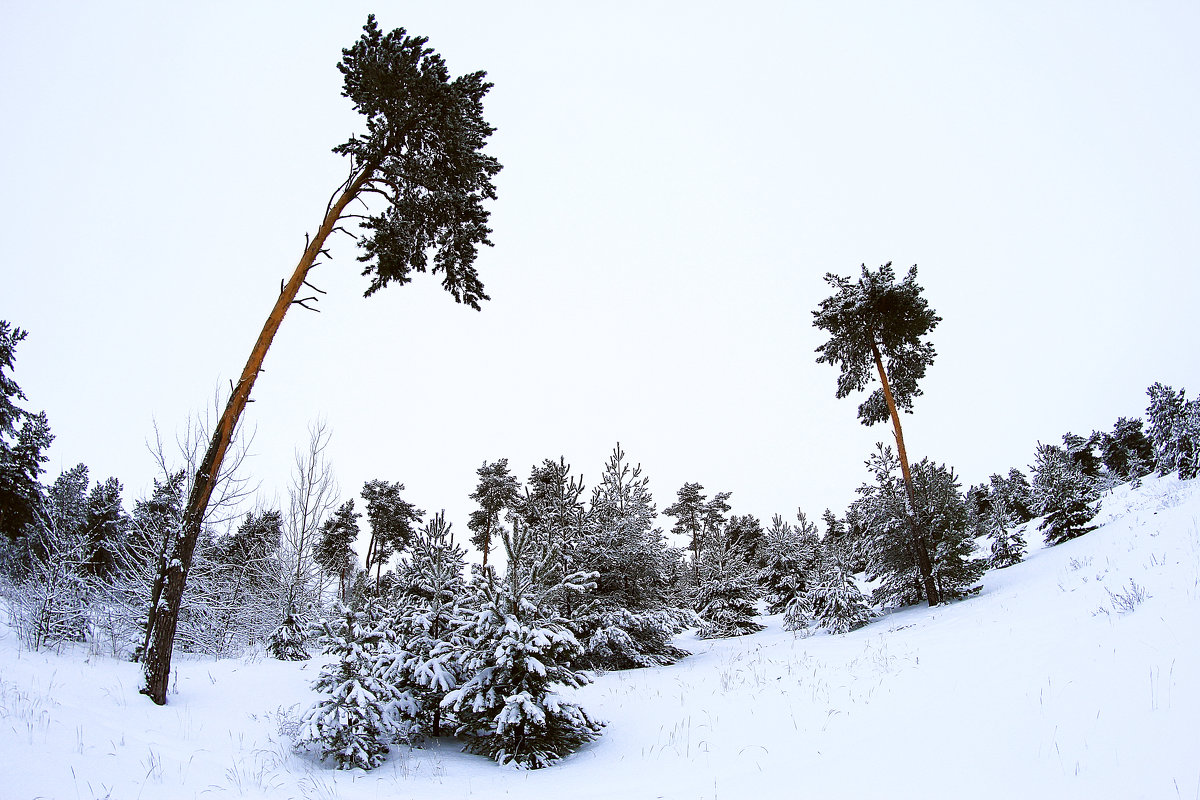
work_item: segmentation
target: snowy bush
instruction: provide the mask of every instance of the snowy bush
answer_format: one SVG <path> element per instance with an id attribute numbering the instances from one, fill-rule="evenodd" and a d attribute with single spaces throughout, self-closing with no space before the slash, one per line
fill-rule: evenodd
<path id="1" fill-rule="evenodd" d="M 1150 596 L 1146 589 L 1130 579 L 1128 588 L 1116 593 L 1106 588 L 1111 603 L 1115 611 L 1121 614 L 1130 613 Z"/>

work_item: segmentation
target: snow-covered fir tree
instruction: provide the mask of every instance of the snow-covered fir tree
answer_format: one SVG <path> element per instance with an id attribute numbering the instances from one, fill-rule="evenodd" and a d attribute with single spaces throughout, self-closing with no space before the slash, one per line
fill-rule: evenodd
<path id="1" fill-rule="evenodd" d="M 1099 493 L 1095 481 L 1086 477 L 1076 461 L 1061 447 L 1039 443 L 1035 457 L 1033 488 L 1038 511 L 1044 518 L 1038 529 L 1044 531 L 1046 542 L 1052 546 L 1092 531 L 1098 526 L 1088 524 L 1099 511 Z"/>
<path id="2" fill-rule="evenodd" d="M 761 630 L 765 627 L 756 621 L 757 610 L 755 604 L 758 594 L 753 572 L 741 550 L 730 541 L 723 525 L 713 528 L 700 563 L 700 584 L 696 607 L 702 623 L 698 633 L 699 638 L 721 638 L 751 634 Z"/>
<path id="3" fill-rule="evenodd" d="M 649 488 L 649 479 L 641 473 L 641 465 L 631 466 L 618 443 L 610 458 L 593 493 L 585 521 L 578 559 L 582 569 L 597 573 L 595 588 L 584 597 L 571 625 L 584 649 L 579 663 L 590 668 L 621 669 L 672 664 L 689 653 L 671 642 L 693 617 L 692 611 L 673 605 L 668 585 L 678 554 L 668 547 L 661 530 L 655 526 L 656 511 Z"/>
<path id="4" fill-rule="evenodd" d="M 832 634 L 841 634 L 858 629 L 870 621 L 871 612 L 866 599 L 839 554 L 833 551 L 822 563 L 819 577 L 809 593 L 811 607 L 814 611 L 814 621 Z"/>
<path id="5" fill-rule="evenodd" d="M 492 463 L 484 462 L 476 473 L 479 479 L 478 487 L 468 496 L 477 503 L 479 508 L 471 513 L 468 528 L 472 531 L 471 542 L 482 554 L 482 566 L 487 566 L 493 538 L 499 526 L 502 512 L 516 508 L 520 493 L 519 481 L 509 473 L 507 459 L 503 458 Z"/>
<path id="6" fill-rule="evenodd" d="M 363 608 L 357 611 L 338 606 L 334 618 L 318 622 L 316 633 L 327 654 L 335 656 L 335 660 L 323 667 L 312 688 L 323 695 L 302 716 L 296 743 L 298 748 L 317 747 L 322 758 L 332 759 L 339 769 L 373 769 L 383 762 L 398 731 L 396 712 L 398 697 L 391 683 L 379 676 L 382 657 L 391 655 L 392 645 L 385 622 L 391 610 L 368 601 Z"/>
<path id="7" fill-rule="evenodd" d="M 1023 560 L 1026 549 L 1026 543 L 1020 529 L 1016 525 L 1014 516 L 1008 509 L 1007 501 L 1000 495 L 993 499 L 990 510 L 984 521 L 984 531 L 992 543 L 988 565 L 994 568 L 1004 568 L 1018 563 Z"/>
<path id="8" fill-rule="evenodd" d="M 291 661 L 307 660 L 310 656 L 305 646 L 307 635 L 308 624 L 304 619 L 303 615 L 298 612 L 286 615 L 284 619 L 271 633 L 267 642 L 267 651 L 270 656 L 278 660 Z"/>
<path id="9" fill-rule="evenodd" d="M 756 576 L 768 602 L 767 611 L 771 614 L 783 613 L 796 596 L 805 593 L 815 576 L 821 545 L 816 533 L 816 525 L 808 520 L 803 511 L 797 511 L 797 526 L 793 527 L 779 515 L 773 515 L 771 526 L 764 535 L 759 552 L 762 565 Z"/>
<path id="10" fill-rule="evenodd" d="M 360 533 L 358 520 L 362 515 L 354 510 L 354 500 L 350 499 L 341 505 L 321 526 L 314 552 L 314 560 L 325 575 L 338 579 L 338 598 L 341 603 L 347 603 L 356 565 L 356 557 L 353 550 L 353 545 Z"/>
<path id="11" fill-rule="evenodd" d="M 443 705 L 457 716 L 457 734 L 467 739 L 466 751 L 488 756 L 499 763 L 534 769 L 549 766 L 599 736 L 603 725 L 578 705 L 567 701 L 554 691 L 559 687 L 574 689 L 591 682 L 589 677 L 572 666 L 580 653 L 580 645 L 562 617 L 556 617 L 544 597 L 558 587 L 542 588 L 535 573 L 538 548 L 535 534 L 516 520 L 513 532 L 500 531 L 500 539 L 508 559 L 503 578 L 499 578 L 491 568 L 479 570 L 473 582 L 475 612 L 462 632 L 469 646 L 462 659 L 462 674 L 470 677 L 447 694 Z M 576 584 L 569 591 L 578 592 L 586 588 L 586 576 L 572 575 L 566 578 Z"/>
<path id="12" fill-rule="evenodd" d="M 1133 481 L 1140 483 L 1140 479 L 1154 470 L 1154 446 L 1144 432 L 1142 419 L 1119 417 L 1113 427 L 1111 432 L 1099 434 L 1100 458 L 1107 473 L 1115 484 Z"/>
<path id="13" fill-rule="evenodd" d="M 1030 521 L 1037 516 L 1035 512 L 1036 504 L 1034 500 L 1030 483 L 1022 471 L 1014 467 L 1010 469 L 1006 477 L 995 473 L 990 478 L 990 497 L 1003 500 L 1016 525 Z"/>
<path id="14" fill-rule="evenodd" d="M 1154 449 L 1155 467 L 1160 475 L 1177 473 L 1182 480 L 1190 480 L 1200 474 L 1200 399 L 1186 401 L 1185 390 L 1181 389 L 1177 392 L 1170 387 L 1157 382 L 1146 390 L 1151 402 L 1146 412 L 1150 427 L 1148 433 Z"/>
<path id="15" fill-rule="evenodd" d="M 396 696 L 396 719 L 399 737 L 411 745 L 441 735 L 443 726 L 442 700 L 461 682 L 461 666 L 464 644 L 461 630 L 467 621 L 462 605 L 467 590 L 463 575 L 466 551 L 454 542 L 450 524 L 445 521 L 444 513 L 440 513 L 416 533 L 398 570 L 399 612 L 391 625 L 396 646 L 381 658 L 380 676 L 392 686 Z"/>
<path id="16" fill-rule="evenodd" d="M 691 555 L 690 571 L 686 574 L 690 582 L 685 593 L 693 605 L 702 582 L 701 565 L 704 551 L 709 544 L 717 530 L 725 527 L 730 506 L 728 502 L 731 492 L 718 492 L 710 500 L 704 493 L 704 487 L 698 483 L 686 483 L 677 492 L 676 502 L 664 509 L 664 514 L 677 520 L 671 532 L 677 536 L 686 537 Z"/>
<path id="17" fill-rule="evenodd" d="M 519 502 L 516 517 L 520 518 L 523 529 L 522 538 L 530 543 L 530 554 L 536 553 L 537 565 L 533 575 L 542 602 L 552 607 L 555 613 L 569 620 L 574 618 L 583 600 L 567 577 L 580 570 L 579 558 L 584 532 L 584 506 L 581 499 L 585 488 L 582 479 L 571 474 L 571 466 L 561 456 L 558 461 L 546 458 L 541 465 L 533 468 L 526 486 L 525 496 Z"/>

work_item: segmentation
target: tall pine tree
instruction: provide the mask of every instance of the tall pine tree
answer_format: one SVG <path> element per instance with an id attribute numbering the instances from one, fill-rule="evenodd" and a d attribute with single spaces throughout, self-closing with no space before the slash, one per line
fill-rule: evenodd
<path id="1" fill-rule="evenodd" d="M 891 420 L 907 497 L 909 536 L 930 607 L 940 602 L 932 561 L 934 549 L 927 532 L 917 523 L 915 490 L 898 413 L 899 408 L 911 413 L 914 398 L 922 394 L 918 384 L 936 355 L 932 344 L 923 340 L 941 320 L 928 305 L 916 280 L 917 269 L 914 264 L 903 281 L 897 284 L 890 261 L 875 272 L 862 265 L 862 275 L 857 283 L 831 273 L 824 278 L 837 291 L 813 312 L 815 326 L 828 332 L 831 338 L 817 349 L 817 362 L 840 366 L 836 397 L 841 398 L 865 389 L 875 376 L 881 384 L 859 407 L 858 414 L 864 426 Z"/>

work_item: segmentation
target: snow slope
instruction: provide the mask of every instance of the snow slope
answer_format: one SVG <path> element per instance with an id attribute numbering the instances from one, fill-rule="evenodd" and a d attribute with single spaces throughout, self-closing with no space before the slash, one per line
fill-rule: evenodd
<path id="1" fill-rule="evenodd" d="M 279 725 L 293 705 L 307 706 L 318 663 L 289 664 L 256 657 L 224 661 L 176 659 L 178 677 L 167 708 L 156 708 L 138 693 L 138 666 L 97 656 L 24 652 L 6 628 L 0 634 L 0 800 L 31 798 L 345 798 L 577 798 L 906 797 L 1200 798 L 1200 481 L 1182 483 L 1173 478 L 1150 478 L 1138 491 L 1122 486 L 1105 498 L 1098 530 L 1055 548 L 1034 548 L 1024 564 L 986 574 L 981 595 L 949 606 L 898 610 L 849 635 L 795 638 L 772 616 L 764 633 L 732 640 L 682 642 L 696 654 L 673 667 L 606 674 L 578 694 L 585 707 L 610 723 L 603 737 L 556 767 L 531 773 L 498 767 L 445 741 L 424 751 L 395 750 L 386 765 L 373 772 L 338 772 L 291 751 Z"/>

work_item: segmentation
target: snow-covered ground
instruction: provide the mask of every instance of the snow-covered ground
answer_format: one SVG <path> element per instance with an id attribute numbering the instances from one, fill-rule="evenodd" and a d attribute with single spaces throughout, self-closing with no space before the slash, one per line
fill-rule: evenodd
<path id="1" fill-rule="evenodd" d="M 1172 477 L 1148 479 L 1138 491 L 1121 486 L 1105 498 L 1098 530 L 1055 548 L 1033 547 L 1024 564 L 985 574 L 982 594 L 947 607 L 896 610 L 851 635 L 794 637 L 772 616 L 762 634 L 720 641 L 683 640 L 695 654 L 672 667 L 605 674 L 579 693 L 583 706 L 609 722 L 602 738 L 553 768 L 530 772 L 498 767 L 447 740 L 425 750 L 396 749 L 384 766 L 372 772 L 339 772 L 293 752 L 281 728 L 292 706 L 307 706 L 318 663 L 283 663 L 260 657 L 220 661 L 176 659 L 178 677 L 164 709 L 138 694 L 138 666 L 82 653 L 32 653 L 21 649 L 13 633 L 0 627 L 0 798 L 117 799 L 255 797 L 354 800 L 358 798 L 647 798 L 906 797 L 1199 798 L 1200 787 L 1200 481 L 1181 483 Z"/>

